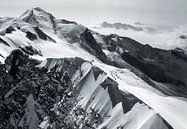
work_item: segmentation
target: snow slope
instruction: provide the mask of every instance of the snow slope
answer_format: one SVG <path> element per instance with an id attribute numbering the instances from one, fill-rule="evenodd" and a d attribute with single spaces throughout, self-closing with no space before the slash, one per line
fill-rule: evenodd
<path id="1" fill-rule="evenodd" d="M 108 75 L 119 83 L 119 88 L 123 91 L 127 91 L 134 95 L 140 99 L 155 110 L 158 113 L 166 120 L 171 124 L 173 128 L 178 129 L 184 129 L 187 127 L 186 122 L 187 118 L 186 120 L 187 113 L 186 111 L 187 105 L 187 99 L 183 98 L 179 98 L 168 96 L 165 95 L 155 89 L 151 86 L 146 83 L 134 74 L 127 69 L 120 69 L 110 66 L 108 66 L 104 64 L 96 63 L 97 66 L 103 69 Z"/>
<path id="2" fill-rule="evenodd" d="M 166 122 L 175 129 L 185 129 L 187 126 L 187 102 L 186 98 L 172 96 L 168 96 L 155 88 L 143 80 L 129 68 L 130 65 L 122 59 L 120 54 L 125 52 L 120 47 L 114 52 L 109 51 L 108 47 L 103 40 L 103 36 L 90 31 L 83 26 L 73 22 L 57 19 L 50 14 L 39 8 L 35 8 L 27 11 L 20 17 L 12 21 L 7 21 L 7 25 L 13 26 L 14 30 L 9 33 L 7 33 L 0 35 L 0 62 L 3 63 L 7 56 L 15 49 L 20 49 L 23 51 L 31 52 L 29 49 L 23 50 L 24 47 L 30 46 L 34 52 L 29 55 L 29 57 L 43 62 L 36 67 L 46 67 L 50 70 L 58 66 L 57 71 L 64 71 L 62 78 L 68 73 L 73 85 L 72 89 L 78 92 L 75 96 L 76 100 L 74 107 L 67 116 L 67 121 L 71 124 L 75 123 L 73 126 L 79 125 L 79 129 L 83 129 L 84 123 L 88 122 L 95 128 L 101 129 L 105 128 L 114 129 L 120 128 L 133 129 L 168 129 Z M 27 98 L 26 109 L 23 119 L 27 119 L 20 124 L 21 127 L 25 121 L 29 126 L 29 128 L 36 128 L 37 123 L 41 128 L 47 128 L 49 125 L 48 116 L 38 123 L 38 119 L 34 108 L 35 102 L 32 95 Z M 118 62 L 126 66 L 126 68 L 118 68 L 117 66 L 110 64 L 106 64 L 108 60 L 104 61 L 99 59 L 98 57 L 103 55 L 110 59 L 110 61 Z M 57 108 L 66 100 L 62 99 L 54 104 L 54 108 L 50 109 L 58 115 L 63 115 Z M 77 57 L 82 58 L 84 63 L 79 67 L 80 64 L 75 61 Z M 73 60 L 67 67 L 65 61 L 62 61 L 62 58 L 66 59 Z M 76 113 L 76 108 L 81 108 L 83 113 L 77 116 Z M 71 96 L 73 91 L 67 88 L 68 95 Z M 118 38 L 113 37 L 111 41 L 118 42 Z M 107 83 L 104 81 L 109 81 L 106 87 L 101 85 Z M 6 32 L 7 28 L 2 28 L 2 32 Z M 76 70 L 75 69 L 72 65 L 78 66 Z M 104 54 L 102 55 L 98 55 L 99 52 Z M 73 97 L 69 99 L 75 101 Z M 108 80 L 112 79 L 113 83 Z M 91 43 L 95 43 L 95 46 Z M 160 47 L 164 47 L 161 44 Z M 165 86 L 164 82 L 162 85 Z M 132 98 L 128 96 L 133 96 Z"/>

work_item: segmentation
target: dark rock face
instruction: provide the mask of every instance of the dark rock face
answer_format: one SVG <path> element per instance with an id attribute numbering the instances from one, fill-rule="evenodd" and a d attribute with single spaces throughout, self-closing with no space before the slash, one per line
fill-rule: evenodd
<path id="1" fill-rule="evenodd" d="M 113 103 L 112 103 L 114 108 L 114 106 L 115 106 L 120 102 L 122 102 L 123 108 L 124 113 L 126 113 L 131 110 L 132 106 L 131 108 L 129 104 L 130 103 L 126 97 L 121 94 L 120 93 L 120 92 L 117 86 L 113 85 L 109 85 L 108 87 L 108 91 L 111 99 Z M 119 94 L 116 94 L 117 93 Z"/>
<path id="2" fill-rule="evenodd" d="M 4 56 L 0 54 L 0 56 L 4 58 Z M 0 63 L 1 63 L 1 62 L 0 61 Z"/>
<path id="3" fill-rule="evenodd" d="M 98 58 L 102 60 L 103 60 L 107 59 L 106 55 L 105 55 L 100 47 L 97 43 L 89 29 L 86 29 L 82 35 L 81 33 L 81 36 L 83 40 L 84 44 L 82 44 L 86 49 L 87 50 Z"/>
<path id="4" fill-rule="evenodd" d="M 12 52 L 12 56 L 11 58 L 10 56 L 11 60 L 10 64 L 11 62 L 10 67 L 11 65 L 9 72 L 9 74 L 13 76 L 15 79 L 16 77 L 16 76 L 19 71 L 19 66 L 22 64 L 20 63 L 24 61 L 20 60 L 21 59 L 23 59 L 19 57 L 24 55 L 23 54 L 20 50 L 16 50 Z"/>
<path id="5" fill-rule="evenodd" d="M 38 55 L 42 56 L 42 54 L 37 50 L 31 46 L 27 46 L 23 48 L 20 48 L 22 51 L 28 55 L 34 56 L 32 55 Z"/>
<path id="6" fill-rule="evenodd" d="M 179 38 L 183 39 L 187 39 L 187 37 L 185 35 L 181 35 Z"/>
<path id="7" fill-rule="evenodd" d="M 95 80 L 97 80 L 99 76 L 100 75 L 104 72 L 100 69 L 96 67 L 93 67 L 94 75 Z"/>
<path id="8" fill-rule="evenodd" d="M 171 53 L 177 57 L 178 58 L 182 59 L 187 62 L 187 56 L 184 51 L 183 49 L 177 48 L 173 50 L 171 50 Z"/>
<path id="9" fill-rule="evenodd" d="M 68 95 L 67 89 L 69 89 L 72 85 L 68 74 L 64 74 L 62 71 L 58 72 L 55 68 L 51 69 L 49 73 L 48 70 L 44 68 L 37 68 L 36 66 L 40 62 L 33 60 L 29 59 L 28 56 L 21 51 L 17 50 L 12 52 L 12 53 L 7 59 L 5 64 L 0 66 L 0 94 L 1 92 L 0 101 L 0 115 L 1 113 L 0 122 L 0 128 L 4 129 L 19 128 L 31 128 L 34 123 L 27 123 L 30 119 L 34 119 L 37 123 L 42 122 L 45 116 L 50 116 L 50 122 L 55 122 L 57 127 L 61 128 L 66 126 L 66 123 L 62 122 L 65 120 L 61 118 L 61 119 L 56 116 L 54 112 L 49 109 L 52 109 L 55 103 L 64 97 L 68 101 Z M 64 116 L 65 116 L 71 108 L 70 105 L 66 106 L 64 104 L 63 108 L 65 109 Z M 34 118 L 26 117 L 25 115 L 29 116 L 32 112 L 36 112 L 36 116 L 31 116 Z M 13 80 L 11 83 L 6 81 L 11 76 L 13 76 Z M 35 108 L 28 113 L 26 109 L 27 107 L 29 111 L 31 105 Z M 8 66 L 10 66 L 10 69 L 8 73 L 6 71 Z M 68 60 L 63 63 L 68 62 L 72 60 Z M 61 79 L 63 75 L 63 81 Z"/>
<path id="10" fill-rule="evenodd" d="M 13 33 L 11 32 L 15 31 L 14 27 L 11 26 L 6 29 L 6 33 Z"/>
<path id="11" fill-rule="evenodd" d="M 128 53 L 124 52 L 122 55 L 122 58 L 128 63 L 132 65 L 136 68 L 142 71 L 143 72 L 152 79 L 159 82 L 166 83 L 171 83 L 175 85 L 185 85 L 182 81 L 178 80 L 177 80 L 174 78 L 169 77 L 169 74 L 168 76 L 166 75 L 164 70 L 161 69 L 161 68 L 154 64 L 147 64 L 140 59 L 138 59 L 135 57 L 134 57 Z"/>
<path id="12" fill-rule="evenodd" d="M 106 89 L 107 88 L 108 88 L 108 92 L 111 100 L 112 102 L 113 107 L 115 107 L 118 103 L 122 102 L 123 109 L 124 113 L 126 113 L 131 110 L 135 103 L 139 102 L 142 103 L 141 101 L 134 96 L 130 94 L 125 93 L 120 91 L 118 87 L 118 84 L 111 79 L 109 78 L 107 78 L 101 85 L 102 87 Z"/>
<path id="13" fill-rule="evenodd" d="M 122 67 L 117 63 L 119 62 L 115 62 L 109 59 L 102 50 L 102 46 L 99 45 L 99 43 L 97 43 L 93 36 L 91 32 L 91 30 L 87 29 L 81 34 L 81 40 L 83 41 L 80 41 L 80 45 L 87 51 L 99 59 L 103 62 L 107 64 L 119 67 Z"/>
<path id="14" fill-rule="evenodd" d="M 171 84 L 168 88 L 176 91 L 178 97 L 179 96 L 186 96 L 187 94 L 187 78 L 186 80 L 187 72 L 187 67 L 186 56 L 183 50 L 176 49 L 170 51 L 153 48 L 151 46 L 147 45 L 143 45 L 137 42 L 136 41 L 126 37 L 120 37 L 116 35 L 110 35 L 108 36 L 104 36 L 103 38 L 109 51 L 114 52 L 114 51 L 119 53 L 124 61 L 131 65 L 135 68 L 139 70 L 152 79 L 159 82 Z M 122 48 L 123 52 L 122 54 L 119 52 L 118 48 Z M 117 42 L 111 39 L 115 37 L 116 39 L 117 37 Z"/>
<path id="15" fill-rule="evenodd" d="M 8 46 L 10 46 L 6 41 L 1 38 L 0 39 L 0 43 L 2 43 Z"/>
<path id="16" fill-rule="evenodd" d="M 56 41 L 43 32 L 39 27 L 34 27 L 35 32 L 38 34 L 39 38 L 45 40 L 49 40 L 56 43 Z"/>
<path id="17" fill-rule="evenodd" d="M 65 24 L 78 24 L 76 22 L 63 19 L 60 21 Z"/>
<path id="18" fill-rule="evenodd" d="M 37 40 L 37 36 L 29 31 L 27 32 L 26 33 L 26 37 L 31 40 L 33 40 L 31 41 Z"/>

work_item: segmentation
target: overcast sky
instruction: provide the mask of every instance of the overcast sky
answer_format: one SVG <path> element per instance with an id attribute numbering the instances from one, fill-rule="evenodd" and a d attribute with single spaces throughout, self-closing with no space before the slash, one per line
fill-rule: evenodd
<path id="1" fill-rule="evenodd" d="M 136 22 L 140 22 L 154 24 L 187 24 L 187 0 L 0 0 L 0 15 L 7 16 L 13 16 L 15 17 L 20 15 L 26 10 L 30 8 L 36 7 L 38 6 L 51 13 L 55 16 L 59 18 L 63 18 L 83 23 L 93 23 L 105 21 L 120 22 L 131 21 Z"/>

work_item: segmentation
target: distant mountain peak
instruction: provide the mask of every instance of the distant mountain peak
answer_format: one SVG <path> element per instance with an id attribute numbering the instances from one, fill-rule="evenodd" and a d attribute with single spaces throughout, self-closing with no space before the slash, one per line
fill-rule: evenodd
<path id="1" fill-rule="evenodd" d="M 35 8 L 31 8 L 25 11 L 23 14 L 26 14 L 24 13 L 35 11 L 44 13 L 49 14 L 50 14 L 50 13 L 39 7 L 33 7 Z M 51 15 L 52 15 L 52 14 L 51 13 Z"/>
<path id="2" fill-rule="evenodd" d="M 50 13 L 39 7 L 34 7 L 36 8 L 32 8 L 25 11 L 20 17 L 21 18 L 24 20 L 29 18 L 32 17 L 32 18 L 35 17 L 47 17 L 45 16 L 54 18 L 54 16 Z"/>
<path id="3" fill-rule="evenodd" d="M 112 28 L 121 29 L 128 30 L 129 29 L 137 31 L 143 31 L 143 28 L 137 26 L 124 23 L 116 22 L 118 23 L 112 23 L 114 24 L 110 23 L 104 22 L 102 23 L 102 27 L 107 28 Z"/>
<path id="4" fill-rule="evenodd" d="M 51 14 L 39 7 L 37 7 L 29 9 L 22 14 L 19 18 L 24 21 L 35 26 L 39 26 L 46 29 L 50 30 L 54 30 L 55 32 L 55 17 Z"/>
<path id="5" fill-rule="evenodd" d="M 34 10 L 46 12 L 45 10 L 39 7 L 33 7 L 35 8 L 31 8 Z"/>

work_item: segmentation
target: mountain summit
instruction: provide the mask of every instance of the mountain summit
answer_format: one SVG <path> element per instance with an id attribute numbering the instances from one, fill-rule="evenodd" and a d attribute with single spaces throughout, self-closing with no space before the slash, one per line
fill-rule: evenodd
<path id="1" fill-rule="evenodd" d="M 9 129 L 13 128 L 30 129 L 60 129 L 58 128 L 67 129 L 185 129 L 187 126 L 186 112 L 187 106 L 187 82 L 186 78 L 187 74 L 187 57 L 185 53 L 182 49 L 178 48 L 171 50 L 165 50 L 154 48 L 148 45 L 144 45 L 130 38 L 119 36 L 114 34 L 108 35 L 102 35 L 82 25 L 75 22 L 56 18 L 51 14 L 38 7 L 27 10 L 24 14 L 17 18 L 9 18 L 1 19 L 0 26 L 0 109 L 0 129 Z"/>

